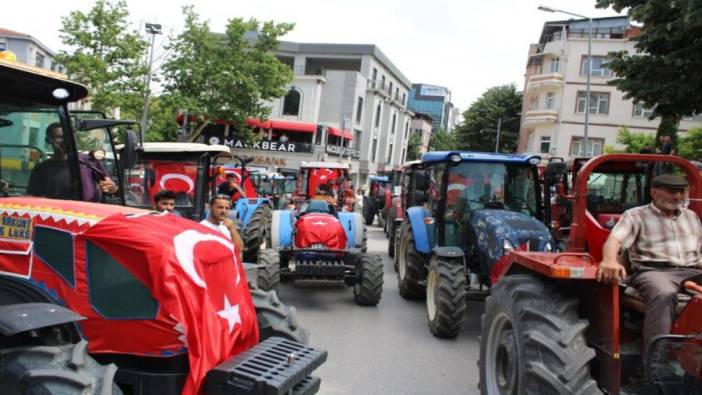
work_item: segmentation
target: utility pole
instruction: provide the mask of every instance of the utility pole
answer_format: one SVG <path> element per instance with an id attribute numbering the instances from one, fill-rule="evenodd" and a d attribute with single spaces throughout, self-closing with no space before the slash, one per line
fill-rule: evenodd
<path id="1" fill-rule="evenodd" d="M 498 120 L 497 126 L 496 137 L 495 153 L 499 153 L 499 148 L 501 133 L 501 126 L 502 120 L 501 116 Z"/>
<path id="2" fill-rule="evenodd" d="M 162 34 L 161 30 L 162 26 L 159 24 L 146 23 L 145 26 L 146 32 L 152 36 L 151 39 L 150 52 L 147 70 L 145 89 L 145 93 L 142 118 L 141 123 L 141 138 L 143 144 L 144 135 L 146 132 L 147 125 L 148 111 L 150 95 L 151 71 L 154 51 L 155 37 L 158 34 Z"/>

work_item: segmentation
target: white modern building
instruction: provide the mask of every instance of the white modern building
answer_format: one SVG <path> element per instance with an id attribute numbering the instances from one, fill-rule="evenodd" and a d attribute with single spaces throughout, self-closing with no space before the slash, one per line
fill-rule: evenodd
<path id="1" fill-rule="evenodd" d="M 545 157 L 556 156 L 568 159 L 578 156 L 583 142 L 585 120 L 587 64 L 588 20 L 565 20 L 545 23 L 538 43 L 530 46 L 525 78 L 524 97 L 518 152 L 539 152 Z M 606 65 L 608 53 L 618 51 L 635 52 L 634 43 L 631 39 L 639 33 L 639 28 L 631 24 L 627 16 L 593 19 L 591 86 L 587 156 L 602 154 L 605 145 L 621 148 L 616 141 L 620 128 L 627 127 L 631 132 L 656 134 L 660 119 L 649 120 L 652 111 L 643 104 L 624 99 L 624 93 L 607 83 L 614 77 Z M 700 118 L 682 120 L 678 129 L 682 137 L 689 128 L 702 127 Z"/>
<path id="2" fill-rule="evenodd" d="M 240 152 L 254 157 L 254 163 L 272 168 L 295 169 L 303 160 L 346 161 L 351 162 L 353 178 L 359 185 L 366 184 L 369 175 L 391 169 L 405 162 L 412 113 L 407 106 L 411 82 L 376 45 L 301 43 L 282 41 L 274 54 L 294 71 L 294 78 L 287 88 L 285 96 L 270 102 L 271 112 L 269 120 L 251 124 L 259 129 L 264 140 L 255 147 L 235 147 Z M 280 145 L 281 137 L 285 142 L 283 150 Z M 266 143 L 264 147 L 263 141 L 275 142 L 275 145 Z M 206 141 L 214 136 L 205 134 Z M 294 151 L 290 151 L 292 142 Z"/>

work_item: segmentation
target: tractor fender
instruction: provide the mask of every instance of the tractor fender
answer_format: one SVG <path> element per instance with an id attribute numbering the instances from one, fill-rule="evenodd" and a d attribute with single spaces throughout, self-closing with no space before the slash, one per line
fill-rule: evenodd
<path id="1" fill-rule="evenodd" d="M 245 229 L 252 217 L 256 210 L 263 204 L 268 204 L 272 206 L 269 200 L 264 198 L 258 198 L 252 199 L 246 198 L 238 199 L 235 205 L 235 209 L 238 214 L 238 218 L 242 221 L 242 227 Z"/>
<path id="2" fill-rule="evenodd" d="M 432 249 L 432 254 L 435 256 L 448 259 L 460 259 L 464 256 L 464 252 L 461 248 L 453 246 L 449 246 L 439 247 L 437 246 Z"/>
<path id="3" fill-rule="evenodd" d="M 271 248 L 283 248 L 292 246 L 293 228 L 293 216 L 291 210 L 276 210 L 272 212 L 271 221 Z"/>
<path id="4" fill-rule="evenodd" d="M 21 332 L 79 321 L 86 318 L 62 306 L 50 303 L 19 303 L 0 306 L 0 334 L 6 336 L 11 336 Z"/>
<path id="5" fill-rule="evenodd" d="M 347 240 L 347 248 L 361 248 L 363 233 L 363 218 L 361 214 L 353 212 L 340 212 L 338 215 L 339 220 L 346 234 Z"/>
<path id="6" fill-rule="evenodd" d="M 431 216 L 428 210 L 422 206 L 416 206 L 408 209 L 406 217 L 408 218 L 410 227 L 414 238 L 415 248 L 419 253 L 429 254 L 431 251 L 431 242 L 424 219 Z"/>

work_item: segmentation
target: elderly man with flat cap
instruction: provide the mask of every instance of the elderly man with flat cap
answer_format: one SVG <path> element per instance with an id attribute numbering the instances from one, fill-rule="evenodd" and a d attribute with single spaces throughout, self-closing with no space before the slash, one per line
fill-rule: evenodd
<path id="1" fill-rule="evenodd" d="M 637 289 L 647 303 L 643 332 L 643 343 L 646 350 L 656 336 L 668 334 L 675 317 L 675 309 L 677 302 L 677 294 L 683 281 L 688 278 L 702 273 L 702 226 L 698 217 L 694 212 L 684 207 L 688 196 L 688 182 L 683 178 L 669 173 L 655 177 L 652 181 L 651 190 L 652 204 L 627 210 L 613 229 L 603 248 L 603 259 L 598 268 L 597 280 L 609 283 L 615 283 L 623 279 L 627 274 L 617 257 L 621 249 L 627 249 L 633 272 L 627 282 Z"/>

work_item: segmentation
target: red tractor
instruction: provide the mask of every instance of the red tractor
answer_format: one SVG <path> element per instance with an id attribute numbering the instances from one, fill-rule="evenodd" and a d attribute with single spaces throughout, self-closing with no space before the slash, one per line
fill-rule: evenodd
<path id="1" fill-rule="evenodd" d="M 386 224 L 388 240 L 388 256 L 394 257 L 397 238 L 399 237 L 399 231 L 405 216 L 406 209 L 413 206 L 423 204 L 424 200 L 424 192 L 417 193 L 418 188 L 421 191 L 427 189 L 427 183 L 423 172 L 416 171 L 424 168 L 419 160 L 405 163 L 399 170 L 393 173 L 392 192 L 392 198 L 390 204 L 386 204 Z M 397 262 L 394 267 L 397 268 Z"/>
<path id="2" fill-rule="evenodd" d="M 46 70 L 0 61 L 0 294 L 0 384 L 3 393 L 21 394 L 189 394 L 280 393 L 295 390 L 315 392 L 320 382 L 308 374 L 326 358 L 324 353 L 289 339 L 301 338 L 293 312 L 284 307 L 273 294 L 250 289 L 235 246 L 220 234 L 187 219 L 124 206 L 128 180 L 126 169 L 133 168 L 137 152 L 136 135 L 130 131 L 121 137 L 124 145 L 119 157 L 115 153 L 113 126 L 126 124 L 122 120 L 82 120 L 68 112 L 68 104 L 87 97 L 87 88 Z M 257 307 L 256 297 L 265 297 L 266 303 Z M 263 316 L 269 324 L 261 325 Z"/>
<path id="3" fill-rule="evenodd" d="M 678 313 L 669 335 L 657 338 L 646 354 L 642 353 L 641 330 L 646 304 L 633 287 L 624 285 L 608 285 L 596 282 L 596 274 L 605 240 L 624 211 L 650 202 L 650 185 L 656 162 L 667 162 L 676 172 L 685 176 L 689 184 L 690 209 L 702 215 L 702 174 L 687 160 L 670 156 L 630 154 L 612 154 L 593 158 L 572 169 L 572 188 L 555 204 L 562 205 L 572 220 L 561 228 L 566 253 L 538 253 L 515 249 L 501 259 L 491 272 L 492 287 L 482 320 L 480 364 L 480 387 L 483 394 L 537 393 L 542 394 L 614 394 L 651 392 L 657 394 L 683 394 L 702 393 L 702 296 L 682 290 L 678 297 Z M 562 163 L 553 163 L 545 172 L 546 185 L 567 183 L 567 171 Z M 636 379 L 642 363 L 648 382 L 642 383 Z M 622 264 L 627 264 L 626 254 L 622 254 Z M 686 288 L 696 288 L 691 282 Z"/>

